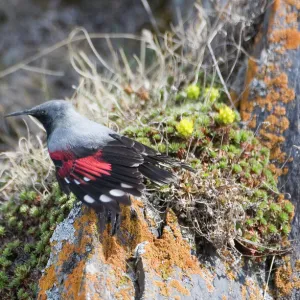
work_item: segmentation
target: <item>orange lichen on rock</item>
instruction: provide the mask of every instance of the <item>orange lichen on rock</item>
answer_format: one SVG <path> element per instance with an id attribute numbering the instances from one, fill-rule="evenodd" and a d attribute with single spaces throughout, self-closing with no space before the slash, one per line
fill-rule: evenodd
<path id="1" fill-rule="evenodd" d="M 285 263 L 276 270 L 275 275 L 275 285 L 279 293 L 279 296 L 283 296 L 285 297 L 290 295 L 293 289 L 299 289 L 300 287 L 300 279 L 294 274 L 289 257 L 285 257 Z"/>
<path id="2" fill-rule="evenodd" d="M 166 219 L 167 226 L 164 231 L 161 237 L 154 239 L 152 243 L 148 243 L 145 247 L 145 252 L 143 256 L 148 266 L 151 266 L 151 271 L 152 271 L 163 280 L 165 280 L 164 285 L 160 284 L 160 288 L 164 294 L 170 289 L 167 285 L 167 279 L 172 277 L 176 273 L 177 275 L 179 269 L 182 275 L 189 276 L 196 274 L 200 275 L 205 280 L 208 291 L 213 291 L 214 288 L 212 283 L 213 279 L 213 275 L 208 271 L 201 268 L 199 262 L 195 256 L 191 255 L 191 250 L 190 246 L 182 237 L 180 230 L 178 226 L 177 219 L 173 213 L 169 212 L 168 211 Z"/>
<path id="3" fill-rule="evenodd" d="M 264 298 L 262 294 L 261 295 L 261 291 L 257 284 L 252 280 L 246 279 L 245 284 L 246 287 L 248 291 L 248 299 L 251 300 L 263 300 Z"/>
<path id="4" fill-rule="evenodd" d="M 175 288 L 180 294 L 184 295 L 189 296 L 190 294 L 189 290 L 182 285 L 178 280 L 171 280 L 170 284 L 169 282 L 170 287 Z"/>
<path id="5" fill-rule="evenodd" d="M 298 272 L 300 272 L 300 260 L 297 260 L 295 263 L 295 270 Z"/>
<path id="6" fill-rule="evenodd" d="M 156 281 L 154 282 L 157 287 L 159 287 L 160 291 L 160 293 L 162 296 L 169 297 L 170 295 L 170 290 L 166 282 Z"/>
<path id="7" fill-rule="evenodd" d="M 92 244 L 93 240 L 96 236 L 97 232 L 96 228 L 97 220 L 96 213 L 84 207 L 84 212 L 82 216 L 76 219 L 73 225 L 74 226 L 76 238 L 78 239 L 78 243 L 74 243 L 67 241 L 63 243 L 62 247 L 57 256 L 57 261 L 50 266 L 46 271 L 46 274 L 40 279 L 40 288 L 39 299 L 44 299 L 47 291 L 53 286 L 57 280 L 58 274 L 61 274 L 63 269 L 69 268 L 68 273 L 64 281 L 64 291 L 62 295 L 65 299 L 86 299 L 86 293 L 89 292 L 89 287 L 90 283 L 87 282 L 86 276 L 84 276 L 87 262 L 87 258 L 93 254 L 93 250 L 86 254 L 86 249 Z M 86 256 L 86 258 L 79 261 L 78 262 L 74 257 Z M 98 279 L 94 278 L 96 286 Z M 48 285 L 42 284 L 47 281 Z"/>
<path id="8" fill-rule="evenodd" d="M 207 283 L 210 279 L 209 285 L 212 290 L 212 275 L 207 271 L 202 270 L 196 257 L 192 256 L 190 246 L 182 237 L 175 215 L 169 212 L 166 218 L 166 226 L 162 236 L 158 238 L 151 232 L 148 221 L 144 217 L 141 202 L 133 200 L 132 209 L 128 207 L 122 207 L 121 228 L 116 236 L 110 236 L 109 227 L 99 236 L 97 215 L 91 210 L 83 207 L 80 215 L 71 223 L 65 220 L 66 224 L 61 227 L 63 233 L 65 226 L 72 233 L 69 237 L 61 236 L 62 240 L 58 239 L 52 243 L 53 253 L 50 266 L 46 269 L 45 275 L 41 278 L 40 285 L 39 299 L 46 299 L 46 295 L 50 292 L 55 283 L 59 282 L 60 296 L 65 299 L 86 299 L 88 293 L 94 299 L 101 298 L 107 290 L 117 299 L 131 299 L 135 296 L 133 282 L 127 277 L 128 259 L 132 258 L 135 249 L 139 244 L 143 245 L 145 251 L 140 254 L 146 272 L 158 275 L 161 280 L 160 289 L 162 294 L 167 294 L 169 290 L 186 296 L 189 292 L 180 280 L 176 281 L 170 281 L 172 274 L 178 275 L 178 269 L 185 276 L 196 274 L 200 275 Z"/>
<path id="9" fill-rule="evenodd" d="M 85 300 L 86 298 L 86 294 L 85 285 L 83 284 L 84 278 L 83 274 L 84 274 L 85 267 L 85 263 L 82 259 L 76 266 L 73 270 L 67 277 L 64 284 L 65 286 L 64 299 L 77 300 Z"/>
<path id="10" fill-rule="evenodd" d="M 284 103 L 288 103 L 294 100 L 295 98 L 295 93 L 294 89 L 288 88 L 286 88 L 282 90 L 281 95 L 281 101 Z"/>
<path id="11" fill-rule="evenodd" d="M 46 270 L 39 283 L 40 289 L 42 291 L 46 291 L 52 287 L 57 281 L 55 270 L 55 266 L 53 265 Z M 46 293 L 40 293 L 38 299 L 42 300 L 46 300 L 47 298 Z"/>
<path id="12" fill-rule="evenodd" d="M 133 295 L 130 295 L 130 288 L 125 288 L 121 290 L 119 290 L 121 291 L 115 294 L 116 299 L 121 300 L 129 300 L 133 299 Z"/>
<path id="13" fill-rule="evenodd" d="M 273 113 L 278 116 L 282 116 L 286 115 L 286 108 L 282 106 L 278 105 L 274 108 L 274 112 Z"/>
<path id="14" fill-rule="evenodd" d="M 242 300 L 263 300 L 264 298 L 259 287 L 258 286 L 252 279 L 246 278 L 244 285 L 241 286 L 241 292 Z"/>
<path id="15" fill-rule="evenodd" d="M 297 19 L 298 15 L 297 17 L 297 12 L 294 12 L 287 14 L 286 18 L 286 22 L 289 24 L 294 23 L 296 24 L 297 23 Z"/>
<path id="16" fill-rule="evenodd" d="M 257 66 L 255 61 L 250 59 L 249 58 L 248 65 L 248 66 L 246 78 L 246 87 L 241 99 L 240 108 L 241 116 L 244 121 L 246 121 L 250 120 L 252 111 L 253 111 L 253 104 L 252 102 L 248 100 L 250 92 L 250 84 L 257 73 Z"/>
<path id="17" fill-rule="evenodd" d="M 174 289 L 181 295 L 185 296 L 189 296 L 190 294 L 189 290 L 182 285 L 180 281 L 174 279 L 170 281 L 155 281 L 155 285 L 160 288 L 160 293 L 161 295 L 166 297 L 170 297 L 171 294 L 174 294 Z M 176 296 L 179 297 L 180 300 L 180 296 Z"/>
<path id="18" fill-rule="evenodd" d="M 284 135 L 289 128 L 290 124 L 288 118 L 285 116 L 289 103 L 295 100 L 295 93 L 294 89 L 289 87 L 289 79 L 287 74 L 280 70 L 289 68 L 292 62 L 285 57 L 287 51 L 297 49 L 300 45 L 300 33 L 298 29 L 297 17 L 299 13 L 295 11 L 295 7 L 299 6 L 299 1 L 295 0 L 284 1 L 282 0 L 276 0 L 273 4 L 267 32 L 269 45 L 274 54 L 267 63 L 256 64 L 249 58 L 245 90 L 242 96 L 240 110 L 243 121 L 249 121 L 248 126 L 255 129 L 260 128 L 258 137 L 264 145 L 271 150 L 271 159 L 275 160 L 280 163 L 286 161 L 287 155 L 282 149 L 285 140 Z M 259 85 L 252 85 L 254 79 L 264 82 Z M 258 111 L 265 112 L 260 114 L 259 123 L 256 115 Z M 264 83 L 266 87 L 265 90 L 260 90 Z M 281 65 L 280 61 L 285 61 L 284 66 Z M 284 174 L 277 170 L 275 174 Z"/>
<path id="19" fill-rule="evenodd" d="M 100 298 L 97 292 L 103 293 L 103 285 L 106 289 L 110 288 L 109 282 L 104 282 L 100 280 L 101 274 L 98 269 L 94 266 L 93 260 L 100 261 L 104 264 L 115 264 L 115 261 L 111 261 L 105 255 L 105 251 L 103 251 L 101 243 L 99 243 L 99 233 L 97 229 L 98 219 L 94 211 L 84 207 L 82 215 L 75 219 L 73 226 L 74 230 L 74 238 L 63 240 L 61 250 L 56 253 L 56 259 L 46 271 L 45 275 L 40 279 L 40 290 L 38 299 L 46 299 L 46 294 L 54 285 L 59 280 L 56 278 L 63 276 L 63 279 L 60 279 L 60 286 L 62 287 L 61 296 L 64 299 L 87 299 L 87 294 L 92 295 L 93 299 Z M 121 274 L 122 270 L 126 269 L 126 261 L 122 261 L 118 266 Z M 130 285 L 127 286 L 128 294 L 128 299 L 132 297 L 134 289 L 132 285 L 130 291 Z M 118 291 L 124 296 L 122 299 L 126 299 L 126 292 L 122 289 Z M 110 237 L 111 240 L 110 249 L 115 249 L 112 245 L 114 238 Z M 122 247 L 117 247 L 118 254 L 121 255 Z M 117 258 L 117 253 L 113 250 L 111 255 Z M 54 248 L 57 244 L 55 242 Z M 116 276 L 116 274 L 111 275 Z"/>
<path id="20" fill-rule="evenodd" d="M 274 43 L 278 43 L 281 42 L 286 49 L 293 50 L 298 48 L 300 44 L 300 33 L 297 29 L 289 28 L 290 29 L 286 29 L 278 30 L 274 31 L 271 37 L 270 36 L 270 41 Z"/>
<path id="21" fill-rule="evenodd" d="M 189 245 L 182 237 L 179 229 L 174 229 L 173 223 L 167 223 L 170 227 L 171 231 L 165 230 L 163 234 L 160 239 L 155 239 L 153 243 L 148 243 L 145 248 L 146 252 L 144 255 L 145 258 L 151 261 L 151 266 L 159 276 L 166 279 L 171 276 L 175 266 L 176 266 L 183 270 L 187 275 L 192 274 L 201 274 L 201 269 L 199 263 L 196 257 L 192 256 L 190 252 L 191 250 Z"/>
<path id="22" fill-rule="evenodd" d="M 299 10 L 300 8 L 300 4 L 299 0 L 284 0 L 286 3 L 294 7 Z"/>
<path id="23" fill-rule="evenodd" d="M 265 120 L 266 124 L 267 123 L 266 127 L 273 132 L 278 133 L 282 133 L 289 128 L 289 120 L 284 116 L 279 117 L 275 115 L 269 115 Z"/>

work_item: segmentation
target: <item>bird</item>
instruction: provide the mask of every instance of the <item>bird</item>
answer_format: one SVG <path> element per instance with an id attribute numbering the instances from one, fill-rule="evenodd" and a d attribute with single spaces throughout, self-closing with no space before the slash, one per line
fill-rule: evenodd
<path id="1" fill-rule="evenodd" d="M 35 117 L 44 127 L 47 135 L 47 143 L 49 154 L 55 166 L 56 178 L 62 191 L 68 195 L 72 192 L 82 203 L 100 213 L 108 210 L 117 217 L 120 212 L 120 204 L 131 206 L 131 201 L 130 195 L 140 197 L 145 189 L 145 178 L 159 185 L 169 184 L 175 181 L 176 177 L 171 169 L 177 167 L 193 171 L 191 167 L 176 159 L 161 153 L 152 148 L 130 138 L 120 134 L 105 126 L 90 120 L 77 112 L 69 101 L 62 100 L 52 100 L 29 109 L 9 114 L 5 117 L 28 115 Z"/>

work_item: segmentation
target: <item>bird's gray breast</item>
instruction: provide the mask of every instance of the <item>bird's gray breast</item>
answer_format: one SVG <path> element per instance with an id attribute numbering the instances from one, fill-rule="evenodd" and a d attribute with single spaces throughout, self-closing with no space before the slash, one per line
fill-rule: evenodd
<path id="1" fill-rule="evenodd" d="M 100 124 L 90 121 L 88 122 L 84 122 L 84 124 L 70 124 L 69 126 L 65 126 L 57 127 L 51 134 L 48 138 L 48 146 L 49 152 L 62 151 L 66 150 L 70 150 L 78 148 L 95 149 L 100 149 L 113 139 L 109 134 L 115 133 L 114 131 Z"/>

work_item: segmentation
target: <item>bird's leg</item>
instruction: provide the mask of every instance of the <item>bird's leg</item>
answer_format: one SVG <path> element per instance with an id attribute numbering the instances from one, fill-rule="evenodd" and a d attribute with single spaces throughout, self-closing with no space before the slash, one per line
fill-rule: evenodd
<path id="1" fill-rule="evenodd" d="M 130 218 L 131 220 L 135 220 L 139 217 L 138 216 L 136 209 L 131 206 L 130 209 Z"/>
<path id="2" fill-rule="evenodd" d="M 112 227 L 111 234 L 113 237 L 116 234 L 120 227 L 120 216 L 117 212 L 117 214 L 115 214 L 114 219 L 111 220 Z"/>
<path id="3" fill-rule="evenodd" d="M 102 235 L 105 229 L 106 225 L 106 212 L 104 211 L 99 211 L 101 212 L 96 212 L 98 219 L 98 229 L 100 234 Z"/>

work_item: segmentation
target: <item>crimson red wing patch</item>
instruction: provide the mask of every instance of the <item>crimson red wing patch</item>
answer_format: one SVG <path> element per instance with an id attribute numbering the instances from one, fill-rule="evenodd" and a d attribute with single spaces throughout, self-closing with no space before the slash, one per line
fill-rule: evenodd
<path id="1" fill-rule="evenodd" d="M 85 157 L 76 158 L 71 152 L 64 152 L 60 151 L 49 153 L 56 167 L 56 173 L 63 190 L 70 190 L 76 197 L 87 205 L 98 211 L 102 211 L 104 207 L 110 210 L 118 212 L 120 210 L 119 203 L 127 205 L 131 205 L 129 194 L 140 196 L 144 186 L 142 183 L 142 176 L 136 167 L 130 167 L 119 165 L 112 159 L 113 163 L 109 162 L 110 158 L 107 154 L 104 160 L 101 149 L 93 154 Z"/>

